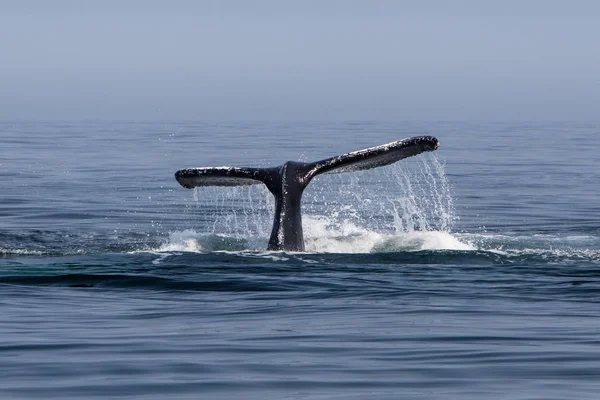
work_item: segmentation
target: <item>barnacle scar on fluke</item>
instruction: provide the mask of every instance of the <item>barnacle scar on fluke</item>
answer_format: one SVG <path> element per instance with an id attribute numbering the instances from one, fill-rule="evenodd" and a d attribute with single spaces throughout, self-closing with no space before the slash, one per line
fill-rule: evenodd
<path id="1" fill-rule="evenodd" d="M 182 169 L 175 173 L 176 180 L 184 187 L 189 189 L 204 186 L 230 186 L 264 184 L 275 197 L 275 212 L 273 225 L 267 250 L 304 251 L 304 244 L 301 211 L 301 202 L 303 191 L 314 177 L 321 174 L 359 171 L 388 165 L 423 152 L 437 150 L 439 145 L 438 140 L 431 136 L 420 136 L 393 142 L 310 163 L 289 161 L 280 166 L 268 168 L 244 167 L 203 167 Z"/>

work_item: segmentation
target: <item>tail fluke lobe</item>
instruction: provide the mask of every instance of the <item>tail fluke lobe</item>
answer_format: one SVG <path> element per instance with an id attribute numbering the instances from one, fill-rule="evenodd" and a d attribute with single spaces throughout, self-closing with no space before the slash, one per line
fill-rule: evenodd
<path id="1" fill-rule="evenodd" d="M 270 176 L 272 168 L 258 168 L 236 167 L 201 167 L 199 168 L 191 168 L 179 170 L 175 173 L 175 177 L 181 186 L 190 189 L 195 187 L 210 186 L 242 186 L 266 183 Z"/>
<path id="2" fill-rule="evenodd" d="M 308 179 L 320 174 L 350 172 L 364 170 L 388 165 L 409 157 L 428 151 L 435 151 L 438 147 L 438 141 L 435 137 L 429 136 L 420 136 L 397 141 L 382 145 L 352 152 L 312 163 L 309 173 Z"/>

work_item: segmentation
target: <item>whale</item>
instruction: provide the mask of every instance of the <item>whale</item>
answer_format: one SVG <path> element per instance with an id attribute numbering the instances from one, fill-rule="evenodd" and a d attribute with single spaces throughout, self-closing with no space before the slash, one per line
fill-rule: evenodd
<path id="1" fill-rule="evenodd" d="M 322 174 L 343 173 L 370 169 L 388 165 L 424 152 L 438 150 L 439 141 L 433 136 L 417 136 L 344 154 L 314 162 L 304 162 L 288 161 L 277 167 L 198 167 L 181 169 L 174 174 L 177 182 L 186 189 L 209 186 L 238 186 L 264 184 L 275 198 L 275 209 L 273 223 L 267 250 L 276 251 L 304 252 L 305 248 L 302 225 L 301 204 L 303 192 L 312 179 Z"/>

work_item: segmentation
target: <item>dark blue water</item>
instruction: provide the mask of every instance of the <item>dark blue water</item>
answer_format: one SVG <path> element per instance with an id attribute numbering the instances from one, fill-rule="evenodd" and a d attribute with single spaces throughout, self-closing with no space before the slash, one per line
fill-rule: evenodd
<path id="1" fill-rule="evenodd" d="M 0 398 L 114 398 L 381 399 L 414 398 L 597 399 L 600 388 L 600 123 L 229 123 L 57 123 L 4 121 L 0 127 Z M 221 165 L 276 165 L 287 160 L 315 160 L 424 133 L 438 137 L 442 145 L 436 154 L 424 154 L 378 170 L 318 178 L 308 187 L 304 200 L 307 253 L 265 252 L 273 206 L 269 194 L 261 188 L 240 188 L 187 190 L 178 186 L 172 174 L 182 167 Z"/>

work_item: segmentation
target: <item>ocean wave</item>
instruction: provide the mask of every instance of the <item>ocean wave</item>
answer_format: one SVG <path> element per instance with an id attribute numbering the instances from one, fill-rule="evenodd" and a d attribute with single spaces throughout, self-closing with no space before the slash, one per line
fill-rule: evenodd
<path id="1" fill-rule="evenodd" d="M 311 221 L 309 218 L 305 236 L 306 252 L 298 253 L 266 251 L 268 238 L 256 236 L 231 236 L 201 233 L 191 229 L 170 232 L 166 235 L 145 235 L 140 233 L 113 235 L 54 235 L 58 240 L 41 242 L 35 237 L 19 237 L 14 240 L 7 240 L 0 249 L 0 257 L 9 259 L 45 257 L 49 258 L 101 254 L 129 255 L 154 254 L 153 263 L 162 264 L 168 263 L 171 257 L 181 253 L 195 255 L 228 254 L 241 260 L 256 257 L 284 263 L 289 262 L 290 254 L 303 259 L 305 263 L 341 259 L 350 264 L 363 262 L 372 263 L 387 262 L 410 263 L 430 262 L 449 264 L 461 259 L 465 262 L 518 263 L 532 262 L 539 263 L 585 262 L 600 263 L 600 237 L 594 235 L 546 233 L 524 234 L 512 233 L 459 233 L 444 231 L 418 231 L 394 233 L 381 233 L 349 223 L 332 227 L 323 221 Z"/>
<path id="2" fill-rule="evenodd" d="M 0 259 L 0 285 L 37 286 L 50 286 L 89 289 L 93 288 L 171 291 L 256 293 L 282 291 L 297 291 L 300 296 L 343 296 L 346 291 L 355 293 L 368 290 L 371 296 L 384 296 L 388 279 L 401 285 L 403 275 L 423 283 L 421 290 L 426 290 L 427 282 L 441 275 L 449 284 L 477 287 L 477 281 L 499 288 L 538 282 L 540 290 L 547 289 L 548 280 L 560 279 L 558 290 L 569 292 L 571 286 L 584 286 L 585 293 L 597 295 L 600 291 L 595 283 L 600 276 L 600 258 L 598 252 L 591 254 L 524 252 L 512 254 L 479 250 L 431 250 L 370 253 L 308 253 L 260 252 L 246 251 L 192 252 L 173 252 L 161 253 L 149 252 L 46 257 L 38 262 L 33 259 L 16 263 Z"/>

